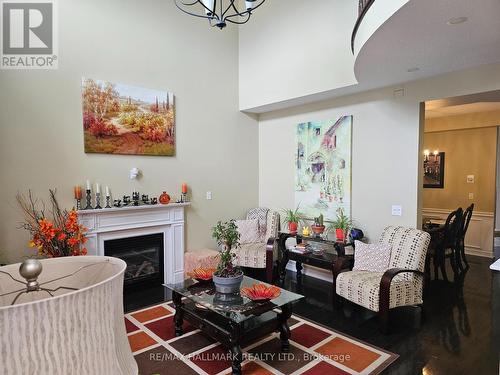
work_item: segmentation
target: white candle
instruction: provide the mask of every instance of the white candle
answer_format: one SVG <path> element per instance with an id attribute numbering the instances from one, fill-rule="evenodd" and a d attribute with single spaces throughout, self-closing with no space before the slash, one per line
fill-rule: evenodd
<path id="1" fill-rule="evenodd" d="M 86 190 L 91 190 L 90 180 L 89 182 L 89 180 L 86 180 Z"/>
<path id="2" fill-rule="evenodd" d="M 99 193 L 100 193 L 100 187 L 99 183 L 96 183 L 96 191 L 94 192 Z"/>
<path id="3" fill-rule="evenodd" d="M 106 197 L 109 197 L 110 195 L 110 191 L 108 186 L 106 186 L 105 189 Z"/>

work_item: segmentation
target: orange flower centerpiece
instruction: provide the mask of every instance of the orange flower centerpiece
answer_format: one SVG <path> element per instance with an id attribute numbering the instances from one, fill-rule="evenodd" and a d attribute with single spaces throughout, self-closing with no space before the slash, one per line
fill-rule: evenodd
<path id="1" fill-rule="evenodd" d="M 21 228 L 28 230 L 32 238 L 29 242 L 29 246 L 38 249 L 38 255 L 50 258 L 57 257 L 87 255 L 87 249 L 83 246 L 87 240 L 85 234 L 88 229 L 78 223 L 78 215 L 76 210 L 67 211 L 60 208 L 56 198 L 56 190 L 49 190 L 51 207 L 50 211 L 51 219 L 46 215 L 44 203 L 33 197 L 30 190 L 27 196 L 20 194 L 17 195 L 17 200 L 25 216 L 25 221 L 21 224 Z"/>

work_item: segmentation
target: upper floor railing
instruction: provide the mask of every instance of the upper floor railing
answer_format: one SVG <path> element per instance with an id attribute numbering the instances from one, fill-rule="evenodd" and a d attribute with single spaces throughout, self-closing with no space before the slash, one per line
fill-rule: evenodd
<path id="1" fill-rule="evenodd" d="M 354 43 L 356 36 L 357 32 L 362 21 L 368 10 L 373 4 L 376 0 L 357 0 L 359 1 L 358 8 L 358 17 L 355 25 L 353 31 L 351 38 L 351 48 L 354 53 Z"/>

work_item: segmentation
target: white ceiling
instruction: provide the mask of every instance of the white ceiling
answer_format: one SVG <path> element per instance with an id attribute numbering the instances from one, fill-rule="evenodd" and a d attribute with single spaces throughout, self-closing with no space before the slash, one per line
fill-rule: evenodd
<path id="1" fill-rule="evenodd" d="M 377 30 L 361 49 L 355 63 L 355 73 L 360 85 L 367 85 L 371 87 L 380 87 L 414 80 L 500 61 L 500 0 L 411 0 Z M 446 23 L 450 18 L 463 16 L 468 17 L 468 21 L 462 24 L 450 26 Z M 420 68 L 414 72 L 407 71 L 413 68 Z M 492 77 L 492 79 L 500 79 L 500 77 Z"/>

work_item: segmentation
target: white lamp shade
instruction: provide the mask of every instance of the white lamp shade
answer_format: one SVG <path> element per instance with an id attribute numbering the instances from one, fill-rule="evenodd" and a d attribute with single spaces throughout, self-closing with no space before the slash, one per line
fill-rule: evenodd
<path id="1" fill-rule="evenodd" d="M 118 258 L 87 256 L 79 256 L 41 260 L 43 269 L 38 279 L 40 284 L 57 278 L 76 273 L 72 276 L 44 284 L 43 287 L 54 289 L 62 286 L 79 289 L 75 291 L 61 290 L 54 293 L 55 297 L 50 297 L 47 292 L 37 291 L 24 294 L 17 300 L 15 305 L 10 305 L 18 293 L 14 293 L 0 298 L 0 352 L 2 356 L 1 371 L 2 375 L 36 374 L 63 374 L 84 375 L 95 374 L 138 375 L 138 368 L 129 345 L 124 324 L 123 309 L 123 282 L 126 263 Z M 0 272 L 0 295 L 22 289 L 23 285 Z M 20 264 L 14 264 L 0 268 L 17 279 L 23 280 L 18 272 Z M 81 266 L 91 265 L 77 273 Z"/>
<path id="2" fill-rule="evenodd" d="M 209 15 L 213 13 L 214 9 L 214 0 L 201 0 L 203 4 L 207 9 L 205 9 L 206 14 Z"/>

